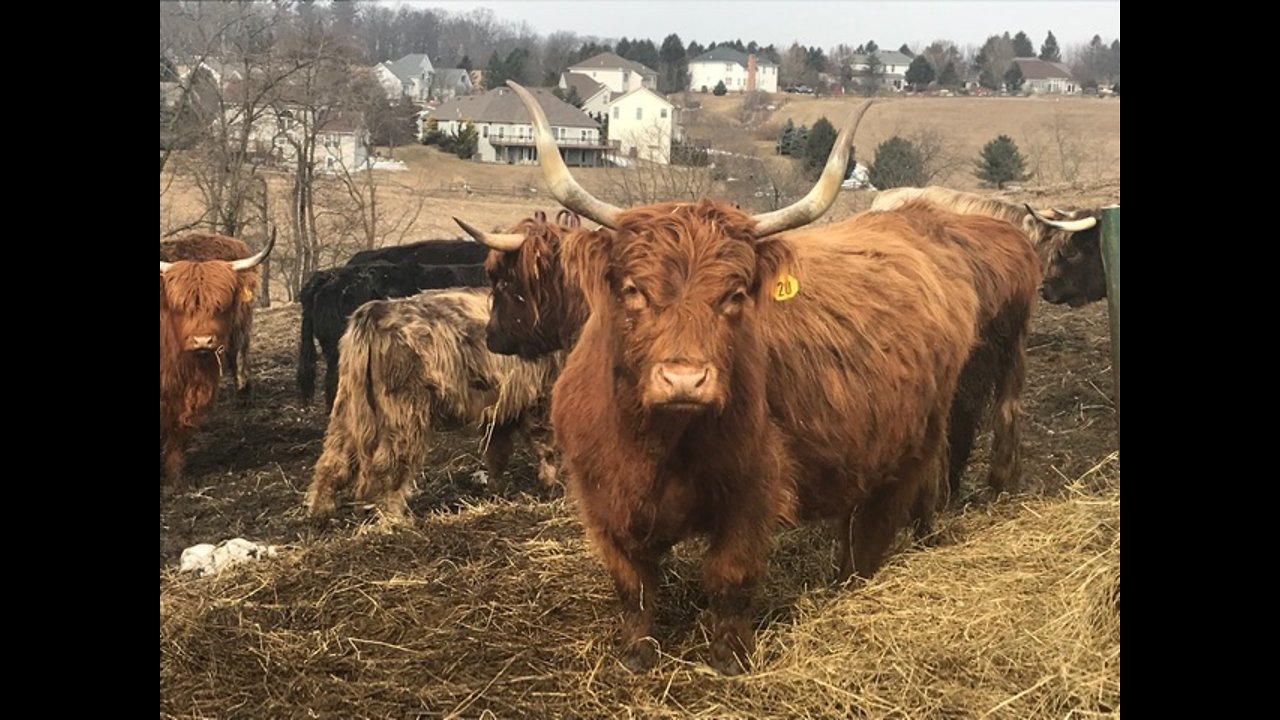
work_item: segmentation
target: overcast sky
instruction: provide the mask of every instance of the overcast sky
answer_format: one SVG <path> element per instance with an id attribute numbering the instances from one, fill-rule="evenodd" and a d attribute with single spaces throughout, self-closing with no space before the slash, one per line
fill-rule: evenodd
<path id="1" fill-rule="evenodd" d="M 940 37 L 962 45 L 981 45 L 990 34 L 1026 32 L 1037 49 L 1051 30 L 1062 47 L 1087 42 L 1097 33 L 1108 43 L 1120 36 L 1120 0 L 1012 0 L 977 2 L 966 0 L 934 1 L 917 0 L 807 1 L 779 0 L 630 0 L 413 0 L 403 4 L 461 12 L 488 7 L 502 20 L 526 21 L 542 36 L 559 30 L 603 37 L 649 38 L 659 45 L 664 37 L 675 31 L 686 44 L 693 39 L 705 45 L 711 41 L 754 40 L 763 45 L 773 43 L 783 50 L 795 41 L 828 49 L 842 42 L 854 47 L 871 39 L 884 48 L 896 49 L 904 42 L 919 48 Z M 392 6 L 402 4 L 394 1 L 382 3 Z"/>

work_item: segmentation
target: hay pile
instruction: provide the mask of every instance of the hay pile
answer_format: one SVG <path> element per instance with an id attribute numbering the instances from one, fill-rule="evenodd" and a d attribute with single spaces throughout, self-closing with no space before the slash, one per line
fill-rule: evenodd
<path id="1" fill-rule="evenodd" d="M 608 577 L 586 548 L 580 527 L 565 502 L 489 502 L 427 517 L 414 530 L 334 532 L 268 561 L 200 580 L 167 572 L 161 578 L 161 717 L 260 718 L 301 717 L 591 717 L 1062 717 L 1119 716 L 1119 462 L 1113 454 L 1058 498 L 1018 498 L 942 516 L 943 544 L 931 549 L 902 548 L 870 585 L 848 589 L 830 588 L 832 545 L 822 527 L 793 530 L 780 536 L 769 579 L 759 593 L 756 671 L 740 678 L 724 679 L 706 667 L 707 643 L 697 623 L 699 546 L 684 546 L 668 561 L 656 628 L 665 653 L 656 670 L 636 676 L 619 666 L 612 643 L 617 607 Z"/>

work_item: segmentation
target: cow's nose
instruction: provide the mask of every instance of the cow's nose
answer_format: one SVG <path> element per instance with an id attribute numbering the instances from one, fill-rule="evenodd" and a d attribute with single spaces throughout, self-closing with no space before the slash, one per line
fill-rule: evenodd
<path id="1" fill-rule="evenodd" d="M 668 363 L 659 366 L 658 376 L 666 384 L 668 391 L 677 396 L 696 396 L 709 377 L 710 373 L 710 367 L 705 365 L 696 366 L 684 364 Z"/>
<path id="2" fill-rule="evenodd" d="M 215 349 L 216 338 L 210 334 L 203 336 L 191 336 L 191 349 L 198 351 L 211 351 Z"/>

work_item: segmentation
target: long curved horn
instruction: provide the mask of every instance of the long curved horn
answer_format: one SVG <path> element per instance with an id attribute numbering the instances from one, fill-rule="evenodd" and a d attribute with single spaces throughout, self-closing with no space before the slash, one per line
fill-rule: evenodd
<path id="1" fill-rule="evenodd" d="M 514 81 L 508 80 L 507 84 L 517 95 L 526 108 L 532 120 L 539 160 L 545 181 L 554 197 L 567 208 L 598 223 L 611 229 L 616 228 L 618 215 L 622 210 L 596 198 L 582 188 L 571 175 L 551 134 L 549 123 L 543 110 L 530 92 Z"/>
<path id="2" fill-rule="evenodd" d="M 232 262 L 232 269 L 236 271 L 244 271 L 254 268 L 264 260 L 273 248 L 276 238 L 276 229 L 273 225 L 272 231 L 267 244 L 260 252 L 248 258 L 237 260 Z"/>
<path id="3" fill-rule="evenodd" d="M 1067 221 L 1056 221 L 1047 219 L 1038 213 L 1027 203 L 1025 206 L 1029 213 L 1039 221 L 1052 227 L 1071 232 L 1077 232 L 1089 229 L 1093 227 L 1097 224 L 1097 219 L 1093 217 L 1088 217 L 1077 220 Z"/>
<path id="4" fill-rule="evenodd" d="M 454 216 L 455 222 L 469 235 L 474 239 L 490 248 L 506 252 L 517 251 L 522 245 L 526 236 L 521 234 L 501 233 L 487 233 Z"/>
<path id="5" fill-rule="evenodd" d="M 854 135 L 867 110 L 875 101 L 868 101 L 856 110 L 836 139 L 821 177 L 805 197 L 788 207 L 755 216 L 757 223 L 755 237 L 761 238 L 811 223 L 827 211 L 835 201 L 845 176 Z"/>

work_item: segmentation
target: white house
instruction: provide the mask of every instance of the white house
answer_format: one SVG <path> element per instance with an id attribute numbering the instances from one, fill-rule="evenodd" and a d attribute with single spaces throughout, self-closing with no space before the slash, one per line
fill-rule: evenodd
<path id="1" fill-rule="evenodd" d="M 429 91 L 435 70 L 427 54 L 410 54 L 385 65 L 400 80 L 403 94 L 408 96 L 415 101 L 422 102 L 429 98 Z"/>
<path id="2" fill-rule="evenodd" d="M 584 112 L 593 117 L 607 112 L 607 107 L 612 94 L 608 87 L 592 79 L 588 76 L 578 73 L 565 72 L 561 74 L 558 86 L 566 96 L 570 90 L 574 91 L 582 102 L 580 107 Z"/>
<path id="3" fill-rule="evenodd" d="M 382 89 L 389 101 L 398 101 L 404 93 L 403 89 L 402 82 L 389 67 L 388 63 L 385 62 L 374 65 L 370 70 L 374 80 Z"/>
<path id="4" fill-rule="evenodd" d="M 1024 80 L 1023 91 L 1034 94 L 1076 94 L 1082 90 L 1067 65 L 1040 60 L 1036 58 L 1016 58 L 1014 62 L 1022 73 Z"/>
<path id="5" fill-rule="evenodd" d="M 605 52 L 568 67 L 568 72 L 582 74 L 608 87 L 610 91 L 620 94 L 642 87 L 657 89 L 657 72 L 639 63 L 625 59 L 611 52 Z"/>
<path id="6" fill-rule="evenodd" d="M 359 113 L 331 111 L 319 119 L 320 125 L 315 131 L 314 169 L 319 172 L 355 171 L 367 165 L 369 158 L 369 135 Z M 273 162 L 285 165 L 295 165 L 300 147 L 314 121 L 310 116 L 310 112 L 298 106 L 282 105 L 277 109 L 264 112 L 251 124 L 249 140 L 254 152 L 271 158 Z M 233 129 L 243 126 L 238 108 L 228 108 L 227 122 Z"/>
<path id="7" fill-rule="evenodd" d="M 691 60 L 688 66 L 690 77 L 690 90 L 700 92 L 713 92 L 718 83 L 723 82 L 727 90 L 735 92 L 750 92 L 756 90 L 772 93 L 778 92 L 778 66 L 773 63 L 754 54 L 749 55 L 722 45 Z"/>
<path id="8" fill-rule="evenodd" d="M 609 116 L 608 135 L 610 140 L 618 143 L 620 152 L 625 156 L 663 164 L 669 163 L 673 139 L 679 141 L 681 132 L 677 109 L 661 95 L 647 88 L 642 87 L 616 97 L 609 102 Z"/>
<path id="9" fill-rule="evenodd" d="M 881 84 L 885 87 L 897 91 L 903 90 L 906 84 L 905 74 L 913 59 L 901 52 L 890 50 L 878 50 L 872 54 L 856 54 L 852 56 L 850 66 L 855 76 L 867 72 L 870 68 L 870 59 L 873 54 L 877 61 L 877 72 L 881 74 Z"/>
<path id="10" fill-rule="evenodd" d="M 461 95 L 467 95 L 473 92 L 474 88 L 469 71 L 462 69 L 440 69 L 434 74 L 430 90 L 430 99 L 437 101 L 443 101 Z"/>
<path id="11" fill-rule="evenodd" d="M 478 132 L 477 149 L 472 159 L 490 163 L 536 164 L 538 160 L 532 125 L 527 110 L 513 91 L 503 86 L 478 95 L 456 97 L 442 104 L 429 114 L 428 121 L 434 120 L 439 131 L 456 135 L 466 123 L 475 126 Z M 580 110 L 562 101 L 545 88 L 528 88 L 545 112 L 566 164 L 573 166 L 597 166 L 603 164 L 605 151 L 616 145 L 602 142 L 599 124 Z"/>

